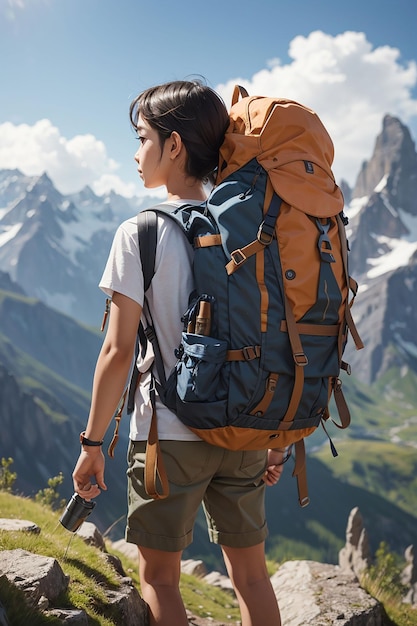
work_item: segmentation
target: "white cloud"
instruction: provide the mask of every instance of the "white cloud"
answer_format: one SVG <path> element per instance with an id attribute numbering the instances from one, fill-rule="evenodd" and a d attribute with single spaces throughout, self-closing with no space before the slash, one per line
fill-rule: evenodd
<path id="1" fill-rule="evenodd" d="M 65 194 L 80 190 L 87 185 L 91 186 L 96 193 L 103 193 L 112 189 L 125 196 L 131 196 L 137 191 L 133 183 L 128 184 L 123 182 L 117 175 L 118 164 L 108 156 L 104 143 L 90 134 L 84 135 L 78 135 L 70 139 L 63 137 L 58 129 L 48 119 L 43 119 L 30 126 L 26 124 L 15 125 L 9 122 L 0 125 L 0 169 L 12 169 L 17 168 L 27 175 L 39 175 L 46 171 L 51 178 L 58 190 Z"/>
<path id="2" fill-rule="evenodd" d="M 99 179 L 95 180 L 91 186 L 93 190 L 97 195 L 101 195 L 112 190 L 118 194 L 127 197 L 132 197 L 138 194 L 138 186 L 134 183 L 126 183 L 117 176 L 113 174 L 103 174 Z"/>
<path id="3" fill-rule="evenodd" d="M 405 124 L 417 119 L 417 100 L 412 93 L 417 84 L 417 65 L 415 61 L 401 63 L 399 50 L 385 46 L 374 49 L 364 33 L 346 32 L 334 37 L 317 30 L 307 37 L 297 36 L 290 42 L 289 53 L 292 62 L 284 65 L 276 58 L 264 69 L 250 77 L 233 79 L 217 87 L 228 105 L 234 84 L 242 83 L 252 95 L 265 95 L 293 99 L 305 104 L 316 111 L 331 135 L 335 145 L 334 173 L 339 181 L 342 177 L 353 185 L 363 161 L 371 157 L 376 137 L 381 132 L 383 116 L 387 113 L 397 116 Z"/>
<path id="4" fill-rule="evenodd" d="M 265 68 L 250 77 L 231 78 L 226 84 L 218 85 L 217 89 L 228 106 L 234 84 L 243 84 L 253 94 L 290 98 L 303 103 L 316 111 L 332 136 L 335 146 L 334 172 L 338 181 L 343 178 L 353 185 L 363 161 L 371 157 L 375 140 L 381 130 L 383 116 L 387 113 L 399 117 L 404 124 L 417 126 L 417 98 L 412 96 L 417 84 L 417 61 L 402 62 L 399 50 L 385 46 L 374 48 L 363 33 L 347 32 L 334 37 L 316 30 L 307 37 L 297 36 L 291 42 L 289 48 L 290 63 L 284 64 L 277 58 L 265 62 Z M 31 126 L 24 124 L 17 125 L 7 122 L 0 125 L 0 168 L 17 168 L 29 175 L 38 175 L 46 171 L 62 193 L 77 191 L 88 184 L 99 194 L 113 189 L 125 196 L 143 193 L 138 181 L 125 183 L 118 175 L 119 166 L 107 153 L 104 143 L 92 135 L 78 135 L 68 139 L 49 120 L 43 119 Z M 9 0 L 11 5 L 25 7 L 27 0 Z"/>

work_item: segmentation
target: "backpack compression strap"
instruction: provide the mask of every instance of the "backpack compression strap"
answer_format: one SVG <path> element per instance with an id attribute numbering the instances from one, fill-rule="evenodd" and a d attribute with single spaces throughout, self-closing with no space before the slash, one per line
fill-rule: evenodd
<path id="1" fill-rule="evenodd" d="M 282 200 L 278 195 L 274 193 L 269 207 L 259 228 L 256 239 L 242 248 L 234 250 L 231 254 L 231 260 L 225 265 L 228 276 L 234 273 L 250 257 L 264 250 L 266 246 L 270 245 L 273 241 L 276 221 L 278 216 Z M 212 234 L 210 235 L 202 235 L 194 239 L 194 247 L 201 248 L 222 245 L 222 238 L 220 234 Z"/>
<path id="2" fill-rule="evenodd" d="M 144 475 L 144 485 L 147 494 L 154 499 L 165 499 L 169 494 L 169 484 L 164 464 L 159 442 L 157 426 L 157 419 L 155 405 L 155 389 L 153 386 L 150 392 L 152 411 L 152 418 L 146 447 Z M 158 477 L 160 482 L 161 490 L 157 487 Z"/>
<path id="3" fill-rule="evenodd" d="M 337 220 L 339 230 L 342 249 L 342 255 L 345 272 L 345 275 L 348 287 L 353 292 L 353 299 L 346 305 L 345 314 L 346 321 L 357 350 L 363 349 L 364 345 L 354 323 L 350 310 L 357 292 L 358 286 L 355 280 L 349 275 L 348 266 L 348 253 L 346 237 L 344 229 L 344 225 L 339 214 Z"/>

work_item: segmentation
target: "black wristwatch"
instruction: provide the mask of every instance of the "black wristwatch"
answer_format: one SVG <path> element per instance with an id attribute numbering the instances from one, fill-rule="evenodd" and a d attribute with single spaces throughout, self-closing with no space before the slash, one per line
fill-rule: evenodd
<path id="1" fill-rule="evenodd" d="M 85 431 L 84 431 L 80 433 L 80 441 L 81 445 L 96 447 L 98 447 L 102 445 L 103 444 L 103 440 L 99 441 L 94 441 L 89 439 L 85 437 Z"/>

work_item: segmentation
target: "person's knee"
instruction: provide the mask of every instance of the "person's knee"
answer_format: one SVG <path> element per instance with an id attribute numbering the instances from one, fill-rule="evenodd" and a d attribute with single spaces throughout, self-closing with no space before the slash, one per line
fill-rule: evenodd
<path id="1" fill-rule="evenodd" d="M 163 553 L 160 551 L 152 551 L 139 549 L 140 559 L 140 564 L 139 568 L 141 585 L 147 585 L 154 588 L 163 587 L 169 588 L 174 588 L 178 587 L 181 573 L 180 566 L 180 556 L 174 555 L 174 553 Z"/>
<path id="2" fill-rule="evenodd" d="M 250 568 L 245 569 L 240 568 L 234 569 L 231 573 L 231 580 L 234 587 L 240 589 L 246 588 L 247 589 L 253 588 L 265 584 L 270 584 L 270 580 L 267 571 L 262 569 L 254 571 Z"/>
<path id="3" fill-rule="evenodd" d="M 269 581 L 269 573 L 268 575 L 263 549 L 257 546 L 250 548 L 230 548 L 222 546 L 222 548 L 228 573 L 232 582 L 235 587 L 249 587 L 260 584 L 265 581 Z"/>

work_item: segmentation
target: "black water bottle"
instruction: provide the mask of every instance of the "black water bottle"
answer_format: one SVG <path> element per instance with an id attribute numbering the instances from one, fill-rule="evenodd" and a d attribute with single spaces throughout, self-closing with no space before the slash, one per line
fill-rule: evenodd
<path id="1" fill-rule="evenodd" d="M 76 493 L 74 493 L 67 505 L 59 520 L 64 527 L 71 532 L 76 532 L 81 525 L 90 514 L 95 506 L 96 502 L 83 499 Z"/>

